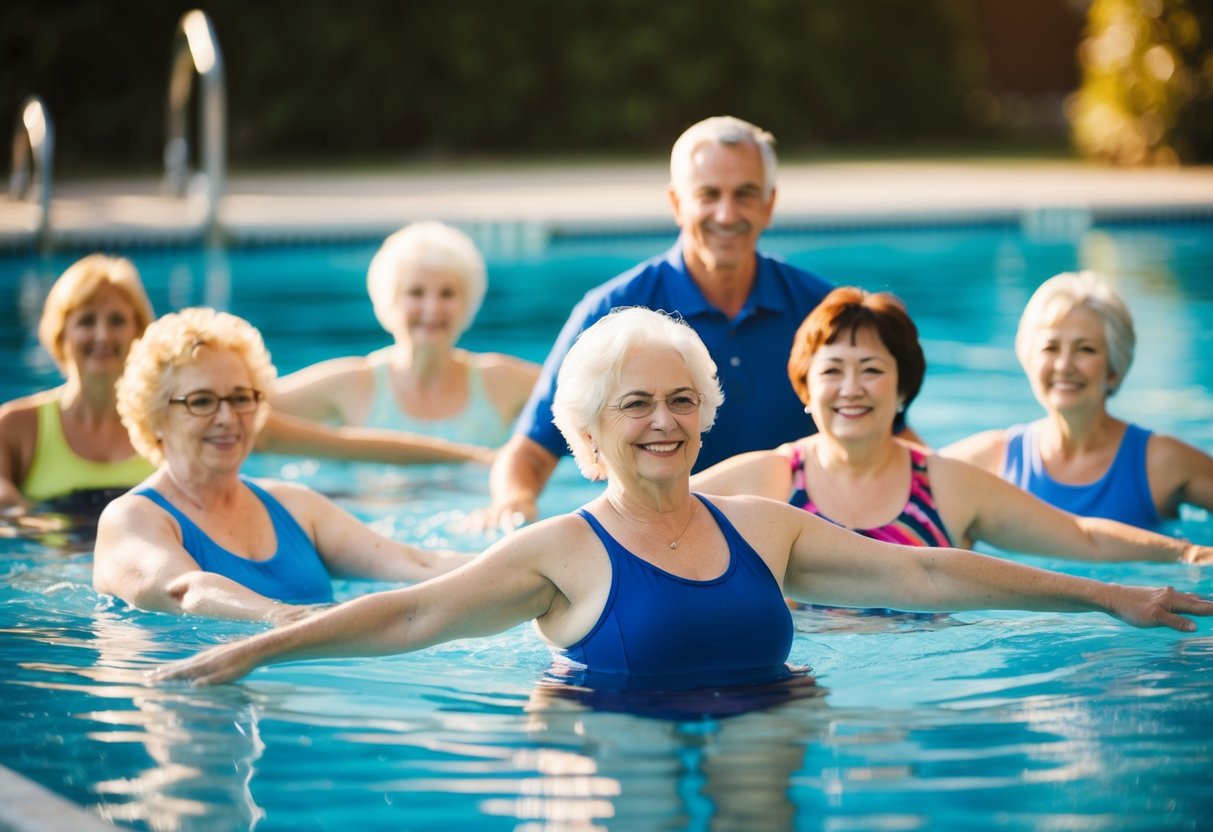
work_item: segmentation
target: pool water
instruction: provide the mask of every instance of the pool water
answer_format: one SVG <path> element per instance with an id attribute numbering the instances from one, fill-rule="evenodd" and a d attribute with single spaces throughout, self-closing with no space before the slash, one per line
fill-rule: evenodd
<path id="1" fill-rule="evenodd" d="M 141 673 L 159 662 L 259 630 L 259 625 L 136 612 L 92 592 L 87 533 L 0 536 L 0 762 L 119 825 L 148 830 L 543 829 L 1014 829 L 1206 829 L 1213 805 L 1213 619 L 1191 634 L 1134 630 L 1103 616 L 995 612 L 937 618 L 844 616 L 798 609 L 792 663 L 813 666 L 822 695 L 746 700 L 705 717 L 658 702 L 580 700 L 558 695 L 543 683 L 549 652 L 529 627 L 387 659 L 318 661 L 262 669 L 240 683 L 208 689 L 144 686 Z M 1137 320 L 1138 356 L 1113 411 L 1213 452 L 1213 224 L 1194 222 L 1098 228 L 1042 238 L 1008 226 L 768 234 L 766 247 L 838 283 L 897 291 L 920 326 L 931 369 L 909 419 L 926 441 L 940 445 L 978 430 L 1036 417 L 1038 411 L 1011 349 L 1017 317 L 1035 285 L 1059 270 L 1096 267 L 1115 274 Z M 259 325 L 282 373 L 330 356 L 364 352 L 386 343 L 366 300 L 363 277 L 374 243 L 204 252 L 131 251 L 159 311 L 200 303 L 217 304 Z M 540 359 L 580 292 L 668 244 L 669 237 L 557 240 L 539 254 L 490 255 L 490 292 L 465 345 Z M 251 459 L 249 473 L 302 479 L 387 534 L 419 543 L 477 550 L 484 541 L 460 531 L 456 521 L 488 499 L 483 468 L 400 468 L 266 456 Z M 58 383 L 33 334 L 44 291 L 74 256 L 0 258 L 0 359 L 13 370 L 0 378 L 0 398 L 6 399 Z M 1209 576 L 1193 566 L 1164 564 L 1085 564 L 1017 556 L 1067 573 L 1209 593 Z M 566 461 L 540 503 L 545 515 L 574 508 L 597 493 Z M 1191 510 L 1169 529 L 1213 545 L 1213 520 Z M 338 597 L 351 597 L 383 585 L 339 581 Z"/>

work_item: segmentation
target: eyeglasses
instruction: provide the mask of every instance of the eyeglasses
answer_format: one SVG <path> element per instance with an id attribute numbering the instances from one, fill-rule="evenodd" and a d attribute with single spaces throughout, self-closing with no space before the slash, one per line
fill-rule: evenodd
<path id="1" fill-rule="evenodd" d="M 194 391 L 184 396 L 169 399 L 167 403 L 184 405 L 189 413 L 196 416 L 210 416 L 217 413 L 222 403 L 227 402 L 235 412 L 244 414 L 256 411 L 265 396 L 261 391 L 253 389 L 243 389 L 235 392 L 228 396 L 221 396 L 209 390 Z"/>
<path id="2" fill-rule="evenodd" d="M 632 418 L 646 418 L 655 412 L 658 402 L 663 400 L 650 396 L 637 394 L 623 397 L 617 404 L 607 406 L 611 409 L 616 410 L 626 416 Z M 695 412 L 701 406 L 702 398 L 698 393 L 693 391 L 683 391 L 670 395 L 664 399 L 667 408 L 672 414 L 685 415 Z"/>

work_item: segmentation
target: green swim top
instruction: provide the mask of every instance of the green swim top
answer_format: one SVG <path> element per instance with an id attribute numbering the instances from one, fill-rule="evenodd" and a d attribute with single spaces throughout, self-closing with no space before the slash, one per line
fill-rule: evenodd
<path id="1" fill-rule="evenodd" d="M 51 399 L 39 405 L 37 412 L 37 432 L 32 464 L 20 489 L 27 499 L 42 501 L 64 496 L 75 491 L 135 486 L 155 470 L 151 463 L 137 454 L 118 461 L 98 462 L 80 457 L 69 447 L 63 429 L 58 401 Z"/>

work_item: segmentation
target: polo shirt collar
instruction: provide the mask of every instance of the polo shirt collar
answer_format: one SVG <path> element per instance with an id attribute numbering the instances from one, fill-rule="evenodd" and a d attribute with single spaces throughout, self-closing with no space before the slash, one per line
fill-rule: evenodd
<path id="1" fill-rule="evenodd" d="M 681 239 L 666 253 L 666 262 L 677 278 L 665 282 L 666 295 L 671 308 L 679 310 L 685 318 L 697 314 L 719 313 L 718 309 L 710 304 L 693 279 L 686 265 Z M 780 290 L 771 259 L 756 253 L 756 270 L 754 284 L 737 318 L 744 318 L 758 311 L 778 311 L 786 305 L 786 299 Z"/>

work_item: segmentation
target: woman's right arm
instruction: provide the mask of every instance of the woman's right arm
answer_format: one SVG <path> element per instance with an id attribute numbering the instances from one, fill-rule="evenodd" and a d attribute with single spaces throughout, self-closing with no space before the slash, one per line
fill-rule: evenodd
<path id="1" fill-rule="evenodd" d="M 112 502 L 100 515 L 94 555 L 93 584 L 96 591 L 116 596 L 139 609 L 226 618 L 269 621 L 276 624 L 294 620 L 314 611 L 315 607 L 283 603 L 260 594 L 225 576 L 203 570 L 182 546 L 173 523 L 164 511 L 145 498 L 126 494 Z"/>
<path id="2" fill-rule="evenodd" d="M 997 429 L 978 433 L 957 441 L 939 450 L 939 455 L 961 460 L 996 475 L 1001 475 L 1006 443 L 1005 430 Z"/>
<path id="3" fill-rule="evenodd" d="M 472 562 L 452 572 L 408 588 L 375 593 L 351 600 L 297 623 L 199 653 L 193 657 L 168 664 L 151 674 L 154 681 L 185 679 L 199 685 L 216 684 L 239 678 L 258 666 L 285 661 L 341 656 L 373 656 L 412 651 L 455 639 L 491 635 L 550 611 L 561 593 L 548 574 L 544 553 L 558 551 L 565 558 L 568 547 L 559 545 L 560 538 L 541 526 L 528 528 L 501 541 Z"/>
<path id="4" fill-rule="evenodd" d="M 262 452 L 314 456 L 401 465 L 472 462 L 490 465 L 495 457 L 495 450 L 483 446 L 453 442 L 445 439 L 387 429 L 352 427 L 332 427 L 325 424 L 272 411 L 257 439 L 256 449 Z"/>
<path id="5" fill-rule="evenodd" d="M 36 410 L 28 398 L 6 403 L 0 410 L 0 509 L 9 515 L 24 513 L 30 505 L 20 490 L 20 484 L 27 476 L 31 463 L 32 450 L 37 436 Z"/>

